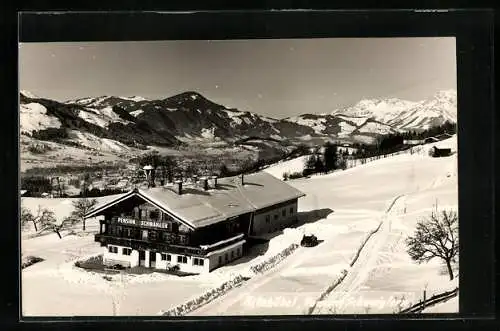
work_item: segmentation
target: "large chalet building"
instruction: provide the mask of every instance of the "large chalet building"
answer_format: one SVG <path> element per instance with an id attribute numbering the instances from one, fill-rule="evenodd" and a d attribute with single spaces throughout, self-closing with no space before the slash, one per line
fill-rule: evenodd
<path id="1" fill-rule="evenodd" d="M 243 176 L 223 178 L 216 177 L 195 179 L 188 182 L 177 181 L 169 185 L 144 189 L 135 189 L 99 203 L 85 217 L 105 216 L 100 222 L 100 230 L 94 239 L 105 247 L 104 263 L 108 265 L 119 264 L 126 267 L 140 266 L 163 269 L 176 266 L 183 272 L 198 273 L 208 272 L 241 257 L 244 253 L 243 248 L 248 237 L 276 231 L 297 222 L 298 199 L 305 194 L 267 173 L 261 172 Z"/>

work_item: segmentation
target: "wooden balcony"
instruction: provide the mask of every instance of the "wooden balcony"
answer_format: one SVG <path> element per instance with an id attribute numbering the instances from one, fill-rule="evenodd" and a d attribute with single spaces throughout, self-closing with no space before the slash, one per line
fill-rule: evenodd
<path id="1" fill-rule="evenodd" d="M 204 255 L 209 252 L 198 247 L 194 247 L 186 246 L 178 244 L 171 244 L 163 242 L 144 239 L 128 238 L 120 237 L 104 234 L 95 234 L 95 242 L 100 242 L 101 246 L 111 245 L 115 245 L 120 246 L 129 247 L 136 250 L 149 250 L 161 252 L 169 252 L 181 254 L 204 256 Z"/>

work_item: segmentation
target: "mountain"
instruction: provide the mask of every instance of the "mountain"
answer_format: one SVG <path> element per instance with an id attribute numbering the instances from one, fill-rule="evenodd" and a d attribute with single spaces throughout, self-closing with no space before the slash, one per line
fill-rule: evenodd
<path id="1" fill-rule="evenodd" d="M 378 136 L 397 132 L 397 130 L 386 124 L 369 117 L 358 117 L 338 116 L 326 114 L 327 115 L 321 115 L 306 114 L 298 116 L 285 119 L 302 126 L 313 128 L 315 135 L 322 136 L 336 137 L 340 140 L 344 139 L 349 140 L 371 141 Z"/>
<path id="2" fill-rule="evenodd" d="M 244 112 L 218 104 L 193 91 L 184 92 L 164 99 L 150 100 L 140 97 L 127 97 L 105 96 L 72 100 L 61 102 L 38 97 L 28 92 L 20 91 L 20 129 L 22 134 L 39 140 L 54 141 L 93 149 L 114 151 L 137 147 L 142 149 L 146 146 L 164 146 L 168 147 L 204 143 L 234 144 L 251 139 L 269 140 L 291 144 L 302 142 L 312 142 L 334 139 L 342 141 L 372 142 L 380 135 L 411 129 L 422 129 L 432 125 L 441 124 L 447 120 L 456 121 L 456 91 L 443 91 L 436 94 L 433 98 L 419 102 L 413 102 L 393 98 L 364 100 L 350 107 L 334 111 L 330 114 L 306 114 L 279 120 L 249 112 Z"/>
<path id="3" fill-rule="evenodd" d="M 347 119 L 352 118 L 359 118 L 372 119 L 386 124 L 395 129 L 402 130 L 419 130 L 442 124 L 447 121 L 457 122 L 457 95 L 455 90 L 447 90 L 438 92 L 430 99 L 417 102 L 403 100 L 395 98 L 363 100 L 352 106 L 333 111 L 331 115 Z"/>
<path id="4" fill-rule="evenodd" d="M 28 98 L 37 98 L 39 97 L 30 92 L 25 90 L 21 90 L 20 93 L 20 95 Z"/>

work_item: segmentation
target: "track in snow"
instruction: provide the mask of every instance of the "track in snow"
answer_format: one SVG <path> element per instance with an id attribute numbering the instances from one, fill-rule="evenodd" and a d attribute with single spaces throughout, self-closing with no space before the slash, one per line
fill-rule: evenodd
<path id="1" fill-rule="evenodd" d="M 404 195 L 399 195 L 393 199 L 381 218 L 381 222 L 378 228 L 368 239 L 362 247 L 359 255 L 343 280 L 326 298 L 327 301 L 335 304 L 335 308 L 341 308 L 347 299 L 354 292 L 359 289 L 362 284 L 369 276 L 374 267 L 376 267 L 380 256 L 380 251 L 384 246 L 388 244 L 392 221 L 390 213 L 395 205 Z M 316 309 L 312 311 L 312 314 L 317 313 L 328 313 L 322 310 L 322 306 L 318 305 Z"/>

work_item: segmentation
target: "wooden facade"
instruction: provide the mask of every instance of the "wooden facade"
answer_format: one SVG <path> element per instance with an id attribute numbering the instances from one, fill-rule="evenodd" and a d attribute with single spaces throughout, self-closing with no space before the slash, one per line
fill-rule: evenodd
<path id="1" fill-rule="evenodd" d="M 255 234 L 252 230 L 252 223 L 254 216 L 286 208 L 292 203 L 297 204 L 297 199 L 266 207 L 258 211 L 245 213 L 227 219 L 223 221 L 198 228 L 193 228 L 190 224 L 175 216 L 164 211 L 136 196 L 132 196 L 127 199 L 108 207 L 100 213 L 105 217 L 100 222 L 99 234 L 95 235 L 95 240 L 107 248 L 104 257 L 105 263 L 113 265 L 118 264 L 128 267 L 140 265 L 147 267 L 166 268 L 177 265 L 181 271 L 200 273 L 209 271 L 242 256 L 245 240 L 250 233 Z"/>

